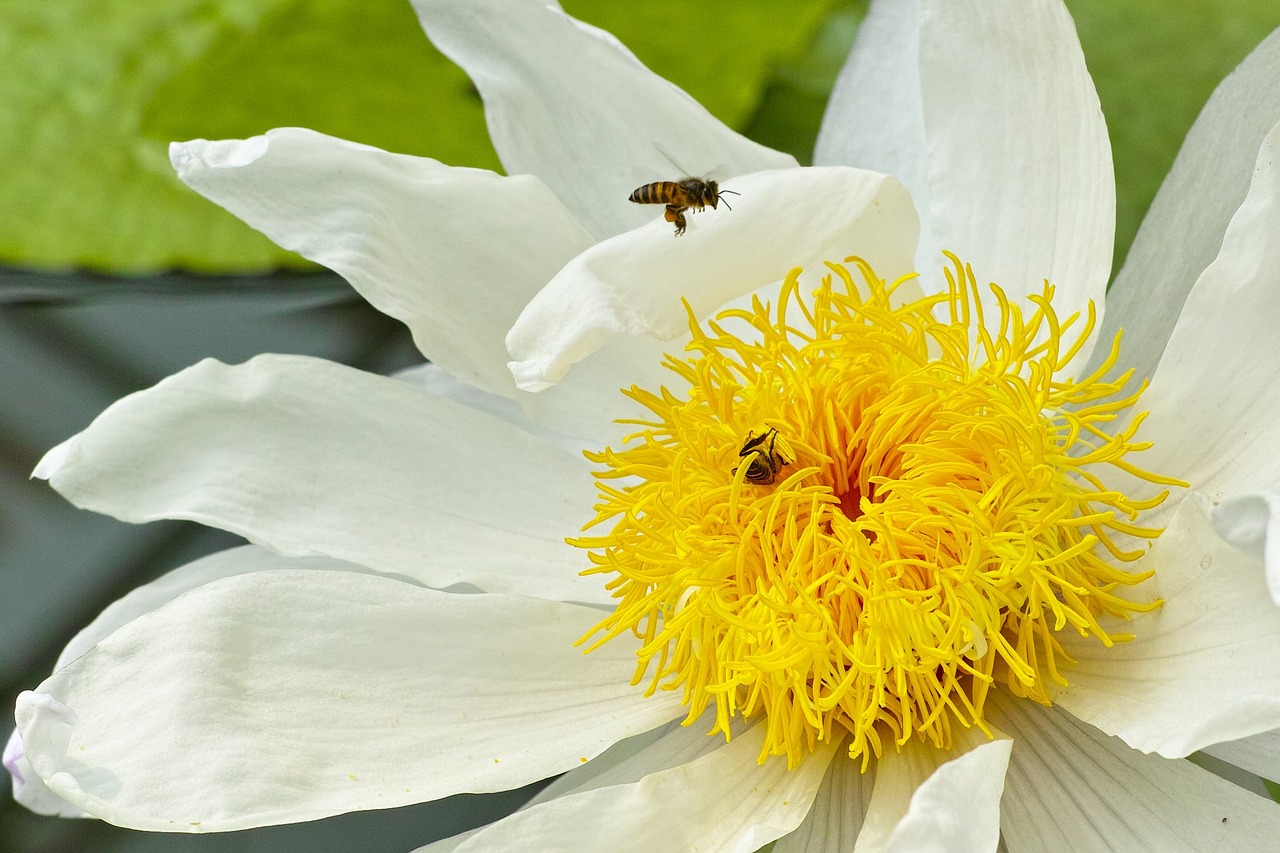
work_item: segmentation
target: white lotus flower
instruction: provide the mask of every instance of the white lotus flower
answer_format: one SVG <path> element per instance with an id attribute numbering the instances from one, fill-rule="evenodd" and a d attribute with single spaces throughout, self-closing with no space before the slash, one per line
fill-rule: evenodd
<path id="1" fill-rule="evenodd" d="M 179 174 L 191 185 L 283 244 L 340 272 L 375 305 L 408 323 L 431 365 L 403 379 L 378 377 L 307 357 L 263 356 L 238 367 L 203 362 L 109 408 L 36 471 L 79 506 L 136 522 L 185 517 L 241 534 L 256 544 L 196 561 L 117 602 L 71 644 L 49 679 L 20 697 L 7 763 L 23 777 L 23 799 L 49 811 L 84 812 L 130 828 L 214 832 L 504 789 L 563 773 L 529 808 L 433 850 L 1260 849 L 1280 835 L 1280 808 L 1181 759 L 1199 749 L 1274 778 L 1280 765 L 1280 562 L 1271 536 L 1280 465 L 1271 320 L 1280 309 L 1280 35 L 1272 35 L 1213 96 L 1154 204 L 1106 308 L 1115 196 L 1104 123 L 1067 12 L 1053 0 L 876 2 L 828 110 L 813 169 L 741 139 L 645 69 L 616 40 L 533 0 L 416 3 L 431 39 L 473 76 L 510 178 L 392 154 L 295 129 L 244 141 L 186 143 L 173 148 Z M 657 143 L 690 165 L 728 161 L 734 209 L 693 216 L 684 237 L 627 201 L 633 166 L 661 169 Z M 1143 422 L 1108 374 L 1112 330 L 1125 329 L 1121 363 L 1151 377 Z M 955 263 L 949 288 L 939 273 L 947 249 L 1005 288 L 1007 303 Z M 663 349 L 679 353 L 693 315 L 694 346 L 674 373 L 658 367 Z M 609 422 L 636 415 L 652 423 L 629 441 Z M 600 502 L 600 519 L 617 519 L 565 545 Z M 586 654 L 574 645 L 599 628 L 617 636 Z M 595 467 L 565 447 L 593 447 Z"/>

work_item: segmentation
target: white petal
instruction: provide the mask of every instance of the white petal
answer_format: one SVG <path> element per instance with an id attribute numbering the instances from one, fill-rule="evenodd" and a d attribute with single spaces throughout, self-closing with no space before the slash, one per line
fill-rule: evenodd
<path id="1" fill-rule="evenodd" d="M 1007 738 L 976 746 L 967 753 L 940 766 L 912 795 L 910 807 L 884 846 L 886 853 L 909 853 L 913 851 L 995 851 L 999 840 L 999 805 L 1012 744 Z"/>
<path id="2" fill-rule="evenodd" d="M 344 571 L 368 573 L 369 569 L 351 563 L 324 557 L 285 557 L 251 544 L 228 549 L 198 559 L 166 573 L 156 580 L 138 587 L 109 605 L 91 622 L 74 636 L 60 654 L 54 667 L 55 671 L 70 663 L 120 627 L 187 591 L 219 579 L 252 572 L 284 569 L 314 571 Z"/>
<path id="3" fill-rule="evenodd" d="M 31 766 L 26 756 L 20 733 L 15 729 L 7 740 L 3 754 L 3 765 L 10 775 L 14 801 L 33 812 L 43 815 L 72 818 L 89 817 L 87 813 L 51 791 Z"/>
<path id="4" fill-rule="evenodd" d="M 236 576 L 204 585 L 131 622 L 19 700 L 17 716 L 31 764 L 54 792 L 101 818 L 131 828 L 176 831 L 216 831 L 312 819 L 359 809 L 393 807 L 465 791 L 482 792 L 513 788 L 578 765 L 620 739 L 662 724 L 680 713 L 671 693 L 648 698 L 630 684 L 635 650 L 614 642 L 586 656 L 572 644 L 598 620 L 598 611 L 514 596 L 445 594 L 387 578 L 353 573 L 273 571 Z"/>
<path id="5" fill-rule="evenodd" d="M 753 143 L 722 124 L 686 93 L 649 71 L 611 35 L 566 15 L 557 4 L 531 0 L 413 0 L 424 28 L 437 48 L 467 72 L 484 98 L 489 132 L 508 174 L 530 173 L 542 178 L 599 239 L 639 226 L 652 215 L 627 199 L 638 184 L 716 169 L 716 178 L 796 165 L 794 158 Z"/>
<path id="6" fill-rule="evenodd" d="M 893 174 L 907 187 L 920 210 L 927 211 L 927 160 L 919 63 L 921 0 L 875 0 L 858 29 L 856 41 L 836 81 L 825 111 L 814 154 L 815 165 L 847 165 Z"/>
<path id="7" fill-rule="evenodd" d="M 646 335 L 616 337 L 578 364 L 557 383 L 537 393 L 521 393 L 519 400 L 525 416 L 531 421 L 552 431 L 577 437 L 579 447 L 597 448 L 609 445 L 617 446 L 625 435 L 635 432 L 634 424 L 617 424 L 616 419 L 642 417 L 653 414 L 622 394 L 621 390 L 634 385 L 652 390 L 663 386 L 678 394 L 687 389 L 687 382 L 661 364 L 666 353 L 685 355 L 684 346 L 690 337 L 686 332 L 673 341 L 665 342 Z"/>
<path id="8" fill-rule="evenodd" d="M 109 407 L 87 430 L 50 452 L 36 471 L 76 505 L 133 522 L 179 517 L 226 529 L 283 554 L 330 556 L 439 587 L 466 582 L 485 589 L 569 600 L 608 601 L 599 583 L 578 577 L 583 560 L 562 538 L 575 532 L 590 513 L 595 494 L 585 459 L 554 448 L 498 420 L 395 380 L 300 356 L 261 356 L 235 368 L 208 360 Z"/>
<path id="9" fill-rule="evenodd" d="M 1136 639 L 1107 648 L 1064 631 L 1059 636 L 1067 653 L 1079 661 L 1064 674 L 1070 683 L 1054 700 L 1080 719 L 1120 738 L 1136 749 L 1172 757 L 1182 757 L 1207 746 L 1280 727 L 1280 612 L 1272 603 L 1257 564 L 1215 536 L 1205 508 L 1195 495 L 1183 501 L 1168 527 L 1134 569 L 1155 568 L 1155 592 L 1166 600 L 1161 610 L 1134 619 L 1131 630 Z"/>
<path id="10" fill-rule="evenodd" d="M 559 380 L 570 367 L 620 335 L 650 335 L 668 341 L 687 331 L 687 316 L 680 298 L 688 299 L 695 316 L 702 317 L 732 299 L 784 278 L 792 268 L 843 260 L 852 253 L 867 259 L 881 277 L 890 281 L 910 270 L 918 223 L 908 195 L 897 181 L 875 173 L 838 166 L 757 173 L 730 182 L 741 194 L 732 208 L 694 214 L 687 235 L 673 238 L 671 224 L 660 221 L 596 245 L 565 267 L 529 304 L 507 336 L 507 346 L 514 360 L 510 365 L 519 387 L 536 392 Z"/>
<path id="11" fill-rule="evenodd" d="M 568 794 L 579 793 L 608 786 L 634 783 L 655 772 L 674 768 L 714 751 L 725 743 L 721 735 L 708 735 L 706 727 L 699 724 L 684 727 L 674 720 L 665 726 L 618 742 L 596 758 L 558 777 L 534 796 L 522 809 L 526 809 Z M 487 829 L 483 827 L 418 848 L 412 853 L 447 853 L 454 850 L 467 839 Z M 745 730 L 745 726 L 735 726 L 734 731 Z"/>
<path id="12" fill-rule="evenodd" d="M 429 362 L 412 366 L 391 374 L 392 378 L 403 381 L 432 395 L 442 397 L 521 428 L 527 428 L 529 424 L 522 414 L 518 403 L 512 398 L 491 393 L 456 378 L 436 364 Z"/>
<path id="13" fill-rule="evenodd" d="M 483 391 L 452 376 L 435 364 L 425 363 L 393 374 L 394 378 L 406 382 L 430 394 L 442 397 L 501 420 L 552 446 L 557 447 L 576 456 L 585 448 L 595 445 L 590 437 L 597 428 L 597 417 L 583 417 L 584 412 L 604 411 L 597 406 L 579 406 L 568 413 L 568 425 L 579 425 L 588 429 L 582 430 L 557 430 L 544 425 L 545 419 L 529 417 L 528 402 L 538 400 L 543 396 L 520 391 L 516 400 Z M 614 396 L 619 396 L 614 388 Z"/>
<path id="14" fill-rule="evenodd" d="M 1280 730 L 1272 730 L 1263 733 L 1206 747 L 1203 752 L 1269 780 L 1280 779 Z"/>
<path id="15" fill-rule="evenodd" d="M 591 244 L 591 238 L 545 185 L 531 176 L 503 177 L 484 170 L 453 168 L 431 159 L 394 154 L 302 129 L 286 128 L 247 140 L 195 141 L 171 145 L 171 159 L 183 181 L 282 245 L 341 274 L 376 308 L 406 323 L 422 353 L 454 375 L 492 393 L 514 394 L 501 339 L 528 299 L 569 259 Z"/>
<path id="16" fill-rule="evenodd" d="M 1242 553 L 1264 565 L 1268 589 L 1273 602 L 1280 606 L 1280 493 L 1240 495 L 1211 507 L 1212 526 L 1218 535 Z"/>
<path id="17" fill-rule="evenodd" d="M 848 760 L 844 750 L 840 748 L 831 763 L 809 813 L 797 829 L 776 841 L 773 853 L 826 853 L 830 851 L 849 851 L 853 849 L 871 798 L 877 763 L 872 762 L 865 774 L 861 769 L 861 760 Z"/>
<path id="18" fill-rule="evenodd" d="M 999 836 L 999 804 L 1012 742 L 1002 735 L 991 741 L 978 731 L 957 732 L 959 740 L 954 750 L 943 751 L 914 739 L 900 749 L 888 750 L 878 761 L 875 784 L 866 813 L 866 819 L 855 848 L 858 853 L 905 853 L 909 851 L 995 851 Z"/>
<path id="19" fill-rule="evenodd" d="M 1058 287 L 1055 305 L 1062 317 L 1085 309 L 1090 299 L 1101 309 L 1111 264 L 1115 203 L 1111 155 L 1105 124 L 1071 19 L 1058 0 L 926 0 L 919 2 L 875 2 L 829 105 L 815 159 L 821 163 L 841 163 L 884 171 L 904 181 L 922 214 L 922 236 L 916 260 L 925 281 L 941 287 L 942 250 L 950 250 L 972 265 L 981 282 L 996 281 L 1014 298 L 1040 290 L 1045 278 Z M 1084 364 L 1085 352 L 1073 364 Z"/>
<path id="20" fill-rule="evenodd" d="M 425 363 L 394 375 L 434 395 L 442 396 L 505 421 L 539 439 L 574 454 L 620 442 L 635 427 L 614 422 L 620 417 L 643 416 L 647 411 L 621 393 L 621 387 L 633 384 L 652 389 L 664 385 L 675 391 L 683 385 L 679 377 L 661 366 L 666 352 L 682 352 L 684 339 L 666 344 L 646 336 L 617 338 L 579 365 L 563 381 L 539 393 L 519 392 L 516 400 L 490 394 L 458 380 L 435 365 Z"/>
<path id="21" fill-rule="evenodd" d="M 1085 309 L 1092 299 L 1100 313 L 1111 268 L 1115 217 L 1115 190 L 1110 145 L 1101 109 L 1071 18 L 1059 0 L 931 0 L 924 7 L 919 53 L 924 122 L 928 144 L 929 210 L 921 214 L 929 223 L 934 246 L 921 246 L 920 269 L 937 267 L 939 249 L 951 250 L 970 263 L 981 280 L 998 282 L 1012 296 L 1039 292 L 1046 278 L 1058 288 L 1054 304 L 1061 317 Z M 1091 348 L 1084 348 L 1073 364 L 1083 365 Z"/>
<path id="22" fill-rule="evenodd" d="M 993 722 L 1015 739 L 1002 806 L 1002 830 L 1011 853 L 1053 850 L 1106 851 L 1151 851 L 1196 853 L 1272 849 L 1280 832 L 1280 805 L 1248 792 L 1186 761 L 1141 754 L 1077 721 L 1061 710 L 1046 708 L 1001 694 L 987 699 Z"/>
<path id="23" fill-rule="evenodd" d="M 757 725 L 711 752 L 674 767 L 650 773 L 638 781 L 594 788 L 535 805 L 493 824 L 456 848 L 461 853 L 495 850 L 617 851 L 690 850 L 750 853 L 797 827 L 807 813 L 836 748 L 830 744 L 821 745 L 798 769 L 788 772 L 785 760 L 774 758 L 759 766 L 756 761 L 763 743 L 763 727 Z"/>
<path id="24" fill-rule="evenodd" d="M 1278 30 L 1266 39 L 1217 87 L 1189 132 L 1170 171 L 1156 195 L 1107 298 L 1107 316 L 1100 339 L 1110 341 L 1118 329 L 1125 329 L 1124 366 L 1135 368 L 1135 381 L 1152 377 L 1191 288 L 1203 270 L 1218 255 L 1227 226 L 1248 191 L 1259 145 L 1280 116 L 1280 34 Z"/>
<path id="25" fill-rule="evenodd" d="M 634 783 L 654 773 L 675 768 L 716 751 L 726 743 L 720 733 L 708 734 L 709 725 L 699 722 L 686 726 L 676 720 L 661 728 L 618 742 L 597 758 L 560 776 L 532 798 L 526 808 L 564 796 L 616 785 Z M 745 732 L 749 726 L 736 721 L 731 727 L 735 737 Z"/>
<path id="26" fill-rule="evenodd" d="M 858 29 L 856 41 L 838 77 L 827 106 L 815 148 L 814 165 L 845 165 L 891 174 L 906 186 L 920 214 L 919 269 L 930 272 L 939 264 L 931 231 L 927 144 L 925 132 L 919 60 L 922 0 L 875 0 Z"/>
<path id="27" fill-rule="evenodd" d="M 1280 439 L 1280 396 L 1272 392 L 1280 383 L 1280 358 L 1276 353 L 1276 321 L 1280 311 L 1280 123 L 1270 130 L 1257 156 L 1257 165 L 1247 197 L 1230 221 L 1219 254 L 1204 271 L 1190 293 L 1141 405 L 1151 411 L 1137 438 L 1155 443 L 1140 459 L 1142 466 L 1187 480 L 1217 502 L 1236 495 L 1277 490 L 1280 485 L 1280 455 L 1275 452 Z"/>
<path id="28" fill-rule="evenodd" d="M 478 827 L 456 835 L 442 839 L 414 849 L 411 853 L 452 853 L 463 843 L 481 831 L 484 827 Z"/>
<path id="29" fill-rule="evenodd" d="M 167 573 L 158 579 L 135 589 L 106 607 L 95 619 L 73 637 L 60 654 L 54 667 L 55 671 L 70 663 L 119 627 L 187 591 L 219 578 L 256 571 L 287 568 L 319 571 L 328 570 L 366 572 L 370 570 L 348 563 L 323 557 L 289 558 L 273 554 L 256 546 L 241 546 L 203 557 Z M 25 757 L 21 737 L 15 729 L 5 748 L 5 764 L 13 775 L 14 799 L 35 812 L 69 817 L 86 816 L 83 811 L 52 793 L 32 770 Z"/>

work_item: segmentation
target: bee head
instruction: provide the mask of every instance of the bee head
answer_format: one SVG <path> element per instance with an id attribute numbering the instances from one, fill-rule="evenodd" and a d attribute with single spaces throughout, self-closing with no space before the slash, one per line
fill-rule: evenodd
<path id="1" fill-rule="evenodd" d="M 714 209 L 716 206 L 716 201 L 723 201 L 728 209 L 732 210 L 725 195 L 740 195 L 736 192 L 727 190 L 719 191 L 716 182 L 709 182 L 708 184 L 713 200 L 710 204 Z"/>
<path id="2" fill-rule="evenodd" d="M 718 185 L 716 181 L 710 180 L 706 180 L 703 184 L 701 192 L 703 202 L 714 209 L 717 207 L 719 196 Z"/>

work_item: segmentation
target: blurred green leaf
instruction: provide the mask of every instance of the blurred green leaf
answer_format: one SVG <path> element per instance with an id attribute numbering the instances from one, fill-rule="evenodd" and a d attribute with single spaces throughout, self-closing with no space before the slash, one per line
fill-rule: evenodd
<path id="1" fill-rule="evenodd" d="M 4 0 L 8 9 L 0 21 L 0 157 L 10 170 L 0 187 L 0 205 L 15 213 L 0 224 L 0 261 L 26 266 L 148 272 L 175 266 L 202 271 L 251 271 L 307 265 L 182 186 L 172 174 L 166 151 L 170 139 L 245 137 L 278 125 L 301 124 L 378 145 L 480 165 L 497 165 L 484 131 L 479 102 L 464 75 L 429 46 L 406 0 L 138 0 L 76 1 Z"/>
<path id="2" fill-rule="evenodd" d="M 1173 5 L 1164 0 L 1065 0 L 1076 24 L 1090 71 L 1093 75 L 1111 136 L 1117 179 L 1117 270 L 1156 191 L 1168 171 L 1186 133 L 1214 88 L 1268 34 L 1280 24 L 1280 5 L 1273 0 L 1185 0 Z"/>
<path id="3" fill-rule="evenodd" d="M 13 213 L 0 222 L 0 263 L 43 268 L 145 273 L 174 267 L 204 272 L 249 272 L 309 266 L 183 187 L 171 173 L 166 148 L 171 139 L 247 137 L 277 126 L 300 125 L 396 151 L 432 156 L 447 163 L 497 168 L 477 94 L 464 74 L 439 54 L 424 37 L 406 0 L 5 0 L 0 23 L 0 160 L 9 166 L 0 184 L 0 205 Z M 579 1 L 569 10 L 618 34 L 643 60 L 685 87 L 730 123 L 742 123 L 753 111 L 773 64 L 802 53 L 830 3 L 812 0 L 785 6 L 761 0 L 690 5 L 672 0 L 637 5 Z"/>
<path id="4" fill-rule="evenodd" d="M 619 3 L 608 0 L 562 0 L 562 5 L 571 14 L 613 33 L 650 68 L 683 88 L 726 124 L 741 129 L 754 113 L 775 65 L 791 62 L 806 54 L 835 0 L 793 0 L 784 4 L 771 0 L 720 0 L 716 2 L 689 3 L 685 0 L 649 0 L 643 3 Z"/>
<path id="5" fill-rule="evenodd" d="M 858 27 L 866 12 L 866 0 L 846 0 L 829 13 L 817 31 L 810 47 L 777 66 L 768 81 L 758 109 L 744 128 L 745 134 L 761 143 L 792 154 L 803 164 L 811 164 L 813 150 L 830 92 L 853 44 Z"/>

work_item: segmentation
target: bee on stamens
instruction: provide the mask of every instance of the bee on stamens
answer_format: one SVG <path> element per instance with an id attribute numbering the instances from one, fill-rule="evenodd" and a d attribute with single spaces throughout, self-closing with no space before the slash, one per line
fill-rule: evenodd
<path id="1" fill-rule="evenodd" d="M 786 440 L 780 437 L 777 429 L 770 427 L 756 437 L 751 431 L 739 452 L 739 458 L 749 459 L 745 476 L 745 480 L 758 485 L 769 485 L 775 482 L 781 468 L 790 464 L 794 459 Z"/>
<path id="2" fill-rule="evenodd" d="M 641 204 L 666 204 L 665 221 L 675 223 L 675 236 L 683 235 L 687 225 L 685 210 L 702 210 L 708 206 L 715 210 L 719 202 L 723 201 L 728 209 L 732 210 L 724 196 L 728 194 L 739 195 L 732 191 L 719 189 L 716 181 L 705 178 L 687 177 L 677 181 L 659 181 L 640 186 L 630 194 L 629 201 Z"/>

